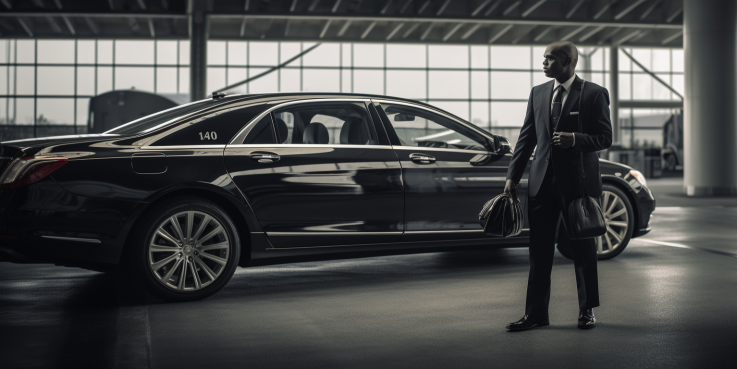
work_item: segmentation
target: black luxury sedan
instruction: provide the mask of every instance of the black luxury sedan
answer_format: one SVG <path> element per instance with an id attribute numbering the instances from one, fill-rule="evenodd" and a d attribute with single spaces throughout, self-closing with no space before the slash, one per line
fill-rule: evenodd
<path id="1" fill-rule="evenodd" d="M 413 100 L 371 95 L 283 93 L 256 95 L 215 95 L 211 98 L 172 108 L 131 122 L 101 134 L 0 142 L 0 259 L 19 263 L 42 262 L 104 271 L 121 269 L 132 274 L 155 295 L 168 300 L 197 300 L 214 294 L 229 281 L 237 267 L 310 259 L 413 252 L 469 247 L 526 246 L 529 230 L 514 238 L 486 237 L 477 216 L 485 201 L 502 192 L 512 148 L 506 138 L 491 134 L 447 112 Z M 609 232 L 598 240 L 600 259 L 612 258 L 623 251 L 631 238 L 647 233 L 655 202 L 642 174 L 626 166 L 602 160 L 603 206 Z M 563 256 L 570 256 L 565 232 L 560 232 L 558 247 Z M 525 176 L 517 188 L 525 209 L 527 180 Z"/>

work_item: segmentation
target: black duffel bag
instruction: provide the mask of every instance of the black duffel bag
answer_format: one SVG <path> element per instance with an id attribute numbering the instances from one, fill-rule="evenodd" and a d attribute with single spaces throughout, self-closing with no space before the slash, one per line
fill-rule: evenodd
<path id="1" fill-rule="evenodd" d="M 524 223 L 524 214 L 519 200 L 517 197 L 516 192 L 510 193 L 505 192 L 488 201 L 483 207 L 479 215 L 479 220 L 485 234 L 493 236 L 510 237 L 515 236 L 520 234 Z"/>

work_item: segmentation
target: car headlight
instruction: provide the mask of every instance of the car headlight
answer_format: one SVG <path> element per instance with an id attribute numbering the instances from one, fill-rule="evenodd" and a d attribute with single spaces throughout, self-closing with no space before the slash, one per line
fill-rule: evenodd
<path id="1" fill-rule="evenodd" d="M 642 186 L 647 187 L 647 183 L 645 178 L 643 174 L 639 171 L 635 170 L 632 170 L 629 172 L 630 176 L 634 177 Z"/>

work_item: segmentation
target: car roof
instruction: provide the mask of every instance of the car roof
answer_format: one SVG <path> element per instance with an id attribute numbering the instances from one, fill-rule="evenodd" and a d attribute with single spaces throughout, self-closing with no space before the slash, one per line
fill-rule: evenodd
<path id="1" fill-rule="evenodd" d="M 304 99 L 327 98 L 338 98 L 361 99 L 385 99 L 413 103 L 422 105 L 426 107 L 437 109 L 438 108 L 420 101 L 398 97 L 382 95 L 368 94 L 346 93 L 314 92 L 286 92 L 282 93 L 250 94 L 230 94 L 216 100 L 220 101 L 224 98 L 231 98 L 243 101 L 259 99 Z"/>

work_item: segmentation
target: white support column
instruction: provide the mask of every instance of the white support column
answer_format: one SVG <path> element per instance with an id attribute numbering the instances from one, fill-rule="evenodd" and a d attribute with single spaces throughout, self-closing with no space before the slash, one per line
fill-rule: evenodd
<path id="1" fill-rule="evenodd" d="M 737 2 L 718 0 L 684 0 L 685 97 L 684 108 L 684 192 L 690 196 L 712 196 L 737 195 L 737 94 L 737 8 Z"/>

